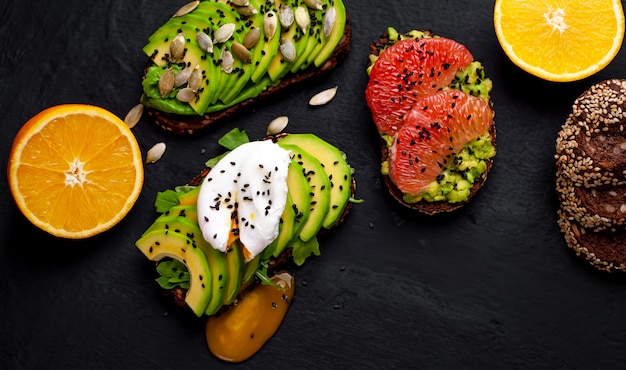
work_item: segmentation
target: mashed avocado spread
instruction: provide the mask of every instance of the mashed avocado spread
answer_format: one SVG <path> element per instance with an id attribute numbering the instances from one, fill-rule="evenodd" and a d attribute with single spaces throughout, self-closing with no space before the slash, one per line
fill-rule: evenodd
<path id="1" fill-rule="evenodd" d="M 487 160 L 495 155 L 495 149 L 490 139 L 489 132 L 466 144 L 442 172 L 435 181 L 431 182 L 428 190 L 416 195 L 404 194 L 403 200 L 408 203 L 415 203 L 423 200 L 431 202 L 436 201 L 446 201 L 450 203 L 462 202 L 466 200 L 475 181 L 483 175 L 487 169 Z M 486 77 L 483 65 L 479 61 L 475 61 L 457 72 L 452 82 L 448 85 L 446 89 L 456 89 L 490 102 L 490 92 L 492 88 L 492 81 Z M 395 29 L 390 27 L 388 30 L 390 45 L 395 41 L 410 38 L 417 38 L 432 37 L 421 31 L 414 30 L 403 34 L 398 33 Z M 369 74 L 378 57 L 370 53 L 367 73 Z M 381 166 L 381 172 L 384 176 L 389 174 L 389 164 L 386 159 Z M 393 144 L 393 137 L 386 135 L 382 135 L 388 149 Z"/>

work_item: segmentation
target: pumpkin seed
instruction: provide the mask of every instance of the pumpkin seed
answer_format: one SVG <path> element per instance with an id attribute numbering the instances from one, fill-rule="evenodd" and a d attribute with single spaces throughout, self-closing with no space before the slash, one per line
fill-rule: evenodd
<path id="1" fill-rule="evenodd" d="M 284 5 L 280 7 L 279 16 L 279 20 L 281 24 L 284 28 L 288 28 L 293 24 L 294 20 L 294 13 L 292 9 L 289 5 Z"/>
<path id="2" fill-rule="evenodd" d="M 253 27 L 249 31 L 244 38 L 243 42 L 243 46 L 244 46 L 248 49 L 250 49 L 256 45 L 260 38 L 261 33 L 260 28 Z"/>
<path id="3" fill-rule="evenodd" d="M 295 60 L 296 55 L 296 51 L 294 43 L 291 40 L 287 39 L 281 38 L 279 48 L 279 50 L 281 54 L 284 59 L 291 62 L 291 61 Z"/>
<path id="4" fill-rule="evenodd" d="M 296 8 L 295 15 L 295 20 L 299 27 L 302 29 L 303 33 L 306 33 L 306 31 L 310 24 L 310 16 L 309 11 L 305 8 L 300 6 Z"/>
<path id="5" fill-rule="evenodd" d="M 332 7 L 328 9 L 324 15 L 323 20 L 323 29 L 325 37 L 328 37 L 332 31 L 333 28 L 335 23 L 336 16 L 336 12 L 334 7 Z"/>
<path id="6" fill-rule="evenodd" d="M 179 60 L 183 55 L 185 49 L 185 45 L 186 41 L 184 34 L 182 32 L 177 34 L 172 40 L 170 44 L 170 61 L 174 62 Z"/>
<path id="7" fill-rule="evenodd" d="M 124 119 L 124 121 L 129 128 L 133 128 L 139 121 L 140 120 L 144 110 L 144 105 L 140 103 L 139 103 L 129 110 Z"/>
<path id="8" fill-rule="evenodd" d="M 238 59 L 243 62 L 248 64 L 251 60 L 251 54 L 249 50 L 243 45 L 235 41 L 234 40 L 231 46 L 233 55 Z"/>
<path id="9" fill-rule="evenodd" d="M 190 76 L 188 82 L 188 87 L 193 90 L 197 91 L 201 88 L 202 84 L 203 76 L 202 71 L 197 63 L 196 65 L 192 71 L 191 70 Z"/>
<path id="10" fill-rule="evenodd" d="M 198 45 L 202 50 L 206 52 L 211 53 L 213 52 L 213 42 L 211 38 L 205 33 L 201 31 L 197 33 L 197 39 Z"/>
<path id="11" fill-rule="evenodd" d="M 190 67 L 185 67 L 184 69 L 179 72 L 175 75 L 174 84 L 175 88 L 179 87 L 188 82 L 189 78 L 191 74 L 192 70 Z"/>
<path id="12" fill-rule="evenodd" d="M 309 8 L 317 10 L 321 10 L 323 9 L 322 4 L 320 0 L 304 0 L 304 2 Z"/>
<path id="13" fill-rule="evenodd" d="M 214 37 L 214 42 L 219 44 L 224 42 L 231 38 L 235 30 L 236 26 L 234 23 L 228 23 L 223 25 L 215 32 Z"/>
<path id="14" fill-rule="evenodd" d="M 287 116 L 279 116 L 270 122 L 268 126 L 266 131 L 266 135 L 274 135 L 278 134 L 283 131 L 283 130 L 287 125 L 289 120 Z"/>
<path id="15" fill-rule="evenodd" d="M 236 6 L 235 9 L 239 14 L 245 17 L 248 17 L 256 14 L 259 12 L 251 5 L 247 5 L 245 6 Z"/>
<path id="16" fill-rule="evenodd" d="M 332 100 L 336 94 L 338 87 L 339 86 L 335 86 L 335 87 L 324 90 L 316 94 L 309 100 L 309 104 L 312 106 L 318 106 L 326 104 Z"/>
<path id="17" fill-rule="evenodd" d="M 247 0 L 231 0 L 231 3 L 236 6 L 247 6 L 249 5 L 249 1 Z"/>
<path id="18" fill-rule="evenodd" d="M 149 149 L 146 155 L 146 163 L 154 163 L 160 159 L 163 155 L 166 149 L 166 144 L 163 142 L 159 142 Z"/>
<path id="19" fill-rule="evenodd" d="M 276 14 L 272 11 L 268 11 L 264 16 L 264 28 L 265 36 L 266 34 L 268 40 L 272 38 L 276 32 L 277 24 Z"/>
<path id="20" fill-rule="evenodd" d="M 173 90 L 174 86 L 175 75 L 171 68 L 168 68 L 160 77 L 157 85 L 161 98 L 163 98 L 169 94 Z"/>
<path id="21" fill-rule="evenodd" d="M 201 1 L 193 1 L 184 5 L 176 11 L 176 13 L 172 17 L 176 17 L 184 15 L 189 13 L 195 9 Z"/>
<path id="22" fill-rule="evenodd" d="M 192 101 L 195 97 L 197 93 L 196 91 L 188 87 L 182 88 L 184 89 L 179 90 L 177 94 L 176 95 L 176 99 L 182 102 L 183 102 L 187 103 Z"/>
<path id="23" fill-rule="evenodd" d="M 222 50 L 222 51 L 220 59 L 222 60 L 221 65 L 222 70 L 227 73 L 231 73 L 233 70 L 234 59 L 232 53 L 226 48 Z"/>

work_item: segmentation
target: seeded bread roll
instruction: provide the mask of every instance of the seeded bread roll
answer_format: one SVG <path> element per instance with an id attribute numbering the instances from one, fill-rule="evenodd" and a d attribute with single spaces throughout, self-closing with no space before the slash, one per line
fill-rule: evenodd
<path id="1" fill-rule="evenodd" d="M 594 267 L 607 272 L 626 271 L 626 187 L 626 135 L 623 130 L 626 119 L 626 80 L 611 79 L 601 82 L 591 87 L 575 100 L 571 113 L 566 120 L 557 136 L 555 157 L 557 167 L 555 179 L 556 189 L 560 203 L 558 214 L 558 224 L 568 247 Z"/>
<path id="2" fill-rule="evenodd" d="M 163 112 L 147 107 L 145 111 L 160 128 L 178 135 L 192 135 L 207 128 L 215 123 L 220 122 L 252 110 L 270 99 L 274 99 L 298 86 L 316 79 L 325 75 L 336 68 L 346 58 L 350 51 L 352 30 L 350 16 L 346 13 L 346 23 L 343 37 L 328 60 L 318 68 L 313 65 L 305 70 L 294 74 L 290 73 L 286 76 L 275 86 L 270 86 L 259 95 L 229 107 L 224 110 L 206 114 L 202 116 L 184 116 Z"/>

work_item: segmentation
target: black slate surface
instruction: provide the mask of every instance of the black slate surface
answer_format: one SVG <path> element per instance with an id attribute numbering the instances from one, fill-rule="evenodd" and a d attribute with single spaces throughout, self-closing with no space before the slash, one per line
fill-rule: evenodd
<path id="1" fill-rule="evenodd" d="M 567 248 L 556 224 L 556 198 L 554 192 L 554 139 L 576 96 L 592 84 L 608 78 L 625 77 L 626 54 L 622 51 L 604 71 L 581 82 L 558 84 L 541 81 L 521 71 L 506 58 L 497 41 L 492 22 L 493 1 L 403 1 L 345 0 L 353 25 L 352 51 L 346 61 L 333 73 L 273 101 L 250 114 L 221 125 L 198 137 L 182 138 L 168 135 L 144 119 L 134 130 L 144 154 L 154 144 L 163 140 L 169 147 L 160 162 L 146 166 L 144 190 L 134 208 L 120 224 L 105 234 L 83 241 L 56 240 L 28 223 L 17 209 L 9 193 L 5 171 L 0 171 L 0 369 L 58 369 L 283 368 L 435 368 L 439 369 L 622 368 L 626 357 L 626 283 L 622 277 L 600 274 L 578 260 Z M 256 356 L 241 365 L 229 365 L 215 359 L 205 346 L 204 322 L 175 309 L 154 286 L 152 266 L 134 246 L 134 242 L 155 218 L 153 203 L 156 193 L 187 181 L 201 169 L 203 162 L 221 151 L 216 140 L 233 127 L 244 128 L 252 139 L 263 137 L 267 122 L 279 115 L 289 115 L 291 132 L 312 132 L 343 148 L 356 171 L 357 197 L 363 199 L 337 231 L 321 240 L 322 255 L 296 271 L 296 298 L 280 330 Z M 417 27 L 462 41 L 482 63 L 493 80 L 499 152 L 486 185 L 470 204 L 454 214 L 428 218 L 409 213 L 394 205 L 381 186 L 377 137 L 364 99 L 368 45 L 390 25 L 403 32 Z M 139 98 L 141 73 L 146 59 L 141 50 L 149 35 L 186 1 L 110 1 L 49 0 L 44 2 L 8 0 L 0 3 L 0 158 L 5 169 L 12 139 L 24 121 L 49 106 L 64 103 L 87 103 L 102 106 L 123 117 Z M 306 105 L 309 97 L 322 89 L 339 85 L 338 96 L 328 105 L 314 110 Z"/>

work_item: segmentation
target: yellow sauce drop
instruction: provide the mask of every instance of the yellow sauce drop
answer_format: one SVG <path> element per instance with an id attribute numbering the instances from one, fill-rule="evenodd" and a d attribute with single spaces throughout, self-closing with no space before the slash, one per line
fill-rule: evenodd
<path id="1" fill-rule="evenodd" d="M 294 295 L 295 287 L 293 276 L 287 272 L 280 272 L 270 279 L 284 289 L 260 284 L 244 295 L 235 306 L 219 316 L 213 316 L 208 319 L 206 327 L 206 334 L 207 344 L 212 354 L 223 361 L 232 362 L 242 362 L 254 355 L 275 333 L 283 320 Z"/>

